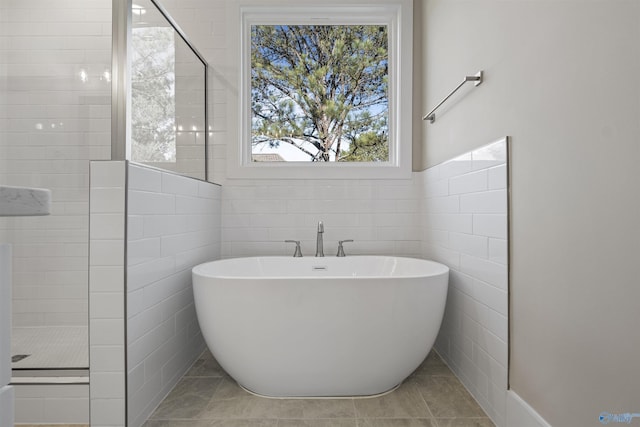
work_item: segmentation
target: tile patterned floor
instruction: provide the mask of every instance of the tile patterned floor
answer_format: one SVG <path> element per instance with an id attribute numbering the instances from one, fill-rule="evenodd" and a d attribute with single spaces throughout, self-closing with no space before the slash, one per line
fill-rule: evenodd
<path id="1" fill-rule="evenodd" d="M 431 352 L 423 363 L 397 390 L 382 397 L 363 399 L 270 399 L 254 396 L 241 389 L 219 366 L 209 352 L 205 352 L 146 422 L 144 427 L 491 427 L 495 426 L 436 353 Z"/>
<path id="2" fill-rule="evenodd" d="M 89 364 L 88 347 L 89 343 L 88 332 L 88 326 L 42 326 L 38 327 L 14 327 L 12 331 L 11 355 L 29 355 L 17 362 L 12 363 L 12 369 L 63 368 L 87 368 Z"/>

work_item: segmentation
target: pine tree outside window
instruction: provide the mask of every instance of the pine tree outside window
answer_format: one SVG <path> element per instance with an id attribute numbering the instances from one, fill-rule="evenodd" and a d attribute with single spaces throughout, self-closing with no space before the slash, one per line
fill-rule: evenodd
<path id="1" fill-rule="evenodd" d="M 280 161 L 343 162 L 387 162 L 389 157 L 388 113 L 389 85 L 388 29 L 386 25 L 251 25 L 251 131 L 252 161 L 256 161 L 262 153 L 276 154 Z"/>

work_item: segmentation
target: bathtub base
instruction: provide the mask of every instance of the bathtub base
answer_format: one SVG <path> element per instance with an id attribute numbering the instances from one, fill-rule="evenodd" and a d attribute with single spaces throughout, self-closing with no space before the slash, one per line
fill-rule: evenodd
<path id="1" fill-rule="evenodd" d="M 369 395 L 343 396 L 275 396 L 265 395 L 258 393 L 252 391 L 245 387 L 241 384 L 237 383 L 240 388 L 252 395 L 259 397 L 271 399 L 294 399 L 307 400 L 311 399 L 316 400 L 316 399 L 327 400 L 350 399 L 362 399 L 375 398 L 384 396 L 393 392 L 400 387 L 403 383 L 400 383 L 388 390 L 380 393 Z"/>

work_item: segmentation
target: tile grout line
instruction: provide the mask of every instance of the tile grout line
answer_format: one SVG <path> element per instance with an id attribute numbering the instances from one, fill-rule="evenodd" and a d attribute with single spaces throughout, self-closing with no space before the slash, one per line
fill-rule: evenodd
<path id="1" fill-rule="evenodd" d="M 356 425 L 356 427 L 360 424 L 358 420 L 358 411 L 355 403 L 355 399 L 351 399 L 351 401 L 353 409 L 354 418 Z"/>
<path id="2" fill-rule="evenodd" d="M 429 405 L 420 390 L 418 390 L 420 397 L 425 404 L 429 413 L 431 417 L 431 420 L 433 420 L 434 427 L 439 427 L 439 424 L 436 419 Z M 434 375 L 427 375 L 432 377 Z"/>

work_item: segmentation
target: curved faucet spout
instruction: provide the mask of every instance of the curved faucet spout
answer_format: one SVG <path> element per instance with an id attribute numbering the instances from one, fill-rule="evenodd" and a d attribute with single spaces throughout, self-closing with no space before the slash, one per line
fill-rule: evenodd
<path id="1" fill-rule="evenodd" d="M 317 237 L 316 252 L 315 256 L 318 257 L 324 257 L 323 246 L 323 240 L 324 226 L 322 221 L 318 221 L 317 233 Z"/>

